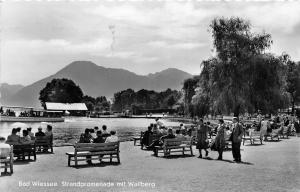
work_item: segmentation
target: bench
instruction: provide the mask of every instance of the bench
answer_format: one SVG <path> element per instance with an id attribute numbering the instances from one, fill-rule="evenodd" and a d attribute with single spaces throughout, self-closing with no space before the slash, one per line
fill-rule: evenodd
<path id="1" fill-rule="evenodd" d="M 155 155 L 158 156 L 158 154 L 159 150 L 163 150 L 164 156 L 165 157 L 170 156 L 171 153 L 178 152 L 182 152 L 182 155 L 185 155 L 185 151 L 189 151 L 193 157 L 192 144 L 192 140 L 186 140 L 180 139 L 174 138 L 176 139 L 164 139 L 164 142 L 162 146 L 155 146 Z"/>
<path id="2" fill-rule="evenodd" d="M 134 146 L 135 146 L 137 141 L 141 142 L 140 143 L 140 145 L 144 134 L 143 130 L 142 132 L 141 130 L 140 136 L 134 137 L 133 136 Z"/>
<path id="3" fill-rule="evenodd" d="M 36 147 L 35 143 L 31 143 L 33 144 L 13 144 L 13 152 L 15 157 L 18 157 L 22 156 L 22 160 L 26 160 L 25 159 L 26 154 L 28 156 L 28 160 L 30 160 L 30 157 L 33 156 L 35 162 L 36 160 Z"/>
<path id="4" fill-rule="evenodd" d="M 290 135 L 290 126 L 283 126 L 283 127 L 279 133 L 279 136 L 280 134 L 281 138 L 285 138 L 285 135 L 288 140 L 288 136 Z"/>
<path id="5" fill-rule="evenodd" d="M 47 152 L 48 152 L 49 148 L 52 154 L 53 152 L 53 135 L 52 137 L 42 136 L 37 136 L 35 140 L 35 144 L 38 151 L 41 151 L 42 148 L 42 151 Z"/>
<path id="6" fill-rule="evenodd" d="M 4 158 L 0 158 L 0 164 L 4 164 L 5 165 L 0 167 L 3 168 L 4 168 L 4 172 L 7 173 L 7 169 L 9 166 L 11 175 L 13 172 L 13 160 L 14 162 L 13 157 L 13 146 L 11 145 L 9 156 Z"/>
<path id="7" fill-rule="evenodd" d="M 249 140 L 251 145 L 254 144 L 255 140 L 259 140 L 262 145 L 263 138 L 260 132 L 261 131 L 251 131 L 248 136 L 246 135 L 242 138 L 243 140 L 243 146 L 246 140 Z"/>
<path id="8" fill-rule="evenodd" d="M 148 145 L 146 144 L 141 145 L 141 149 L 143 149 L 144 147 L 148 148 L 147 147 L 152 144 L 152 142 L 153 142 L 158 139 L 163 135 L 160 134 L 151 134 L 150 136 L 149 134 Z"/>
<path id="9" fill-rule="evenodd" d="M 279 129 L 273 129 L 272 132 L 266 133 L 267 134 L 263 136 L 267 139 L 268 139 L 269 136 L 273 142 L 274 138 L 278 138 L 277 139 L 279 142 L 279 137 L 281 129 L 282 128 L 277 128 Z"/>
<path id="10" fill-rule="evenodd" d="M 71 161 L 75 161 L 75 167 L 79 166 L 78 165 L 78 161 L 96 160 L 109 159 L 111 163 L 112 162 L 112 158 L 117 158 L 117 162 L 120 163 L 119 146 L 119 142 L 112 142 L 110 143 L 76 143 L 74 146 L 74 152 L 69 152 L 65 154 L 68 155 L 68 166 L 71 166 Z M 107 155 L 110 157 L 105 157 Z"/>

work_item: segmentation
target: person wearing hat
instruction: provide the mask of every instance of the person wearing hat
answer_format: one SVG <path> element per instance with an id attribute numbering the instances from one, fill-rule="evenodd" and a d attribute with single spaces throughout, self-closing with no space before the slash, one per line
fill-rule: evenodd
<path id="1" fill-rule="evenodd" d="M 242 125 L 238 122 L 238 118 L 236 117 L 233 118 L 232 133 L 231 137 L 232 145 L 232 152 L 234 160 L 234 161 L 239 162 L 241 162 L 241 159 L 240 148 L 242 140 L 243 133 L 244 133 Z"/>
<path id="2" fill-rule="evenodd" d="M 45 136 L 45 134 L 42 130 L 42 127 L 38 127 L 38 132 L 35 133 L 35 137 L 38 137 Z"/>

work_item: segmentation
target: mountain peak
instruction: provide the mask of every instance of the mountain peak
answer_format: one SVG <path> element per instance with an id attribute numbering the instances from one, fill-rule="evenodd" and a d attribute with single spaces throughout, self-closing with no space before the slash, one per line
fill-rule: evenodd
<path id="1" fill-rule="evenodd" d="M 159 76 L 166 76 L 179 74 L 181 75 L 188 76 L 186 77 L 192 76 L 192 75 L 188 73 L 183 71 L 176 68 L 168 68 L 159 72 L 153 73 L 148 74 L 148 77 L 153 78 L 157 78 Z"/>

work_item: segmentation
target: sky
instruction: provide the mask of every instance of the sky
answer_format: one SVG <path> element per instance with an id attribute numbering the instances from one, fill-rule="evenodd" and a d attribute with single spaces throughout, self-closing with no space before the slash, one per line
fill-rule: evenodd
<path id="1" fill-rule="evenodd" d="M 201 61 L 205 60 L 213 56 L 212 38 L 209 26 L 213 18 L 238 16 L 251 22 L 253 33 L 265 32 L 271 34 L 274 43 L 269 51 L 279 56 L 284 52 L 289 54 L 293 60 L 300 61 L 300 2 L 256 2 L 224 1 L 220 2 L 190 1 L 82 1 L 63 1 L 7 2 L 0 2 L 0 24 L 1 28 L 0 61 L 0 82 L 27 85 L 55 73 L 73 61 L 82 60 L 91 61 L 101 66 L 113 68 L 122 68 L 141 75 L 157 72 L 171 67 L 186 71 L 194 75 L 199 74 Z"/>

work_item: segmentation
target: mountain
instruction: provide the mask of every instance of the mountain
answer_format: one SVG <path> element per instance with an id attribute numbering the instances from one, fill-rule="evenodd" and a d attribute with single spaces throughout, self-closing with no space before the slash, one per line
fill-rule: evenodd
<path id="1" fill-rule="evenodd" d="M 40 103 L 38 99 L 40 90 L 44 88 L 47 82 L 49 82 L 54 78 L 66 78 L 71 79 L 80 86 L 84 94 L 95 97 L 100 96 L 105 96 L 110 99 L 116 92 L 130 88 L 135 90 L 146 89 L 158 91 L 164 90 L 168 88 L 180 90 L 184 80 L 192 76 L 192 75 L 174 68 L 168 69 L 154 74 L 150 74 L 146 76 L 136 74 L 132 72 L 122 69 L 106 68 L 95 64 L 89 61 L 75 61 L 62 69 L 55 74 L 45 78 L 21 89 L 12 96 L 6 103 L 9 105 L 16 105 L 40 107 Z"/>
<path id="2" fill-rule="evenodd" d="M 6 103 L 9 97 L 10 98 L 12 96 L 24 87 L 25 86 L 17 84 L 15 85 L 11 85 L 6 83 L 2 83 L 1 85 L 0 83 L 0 103 Z"/>

